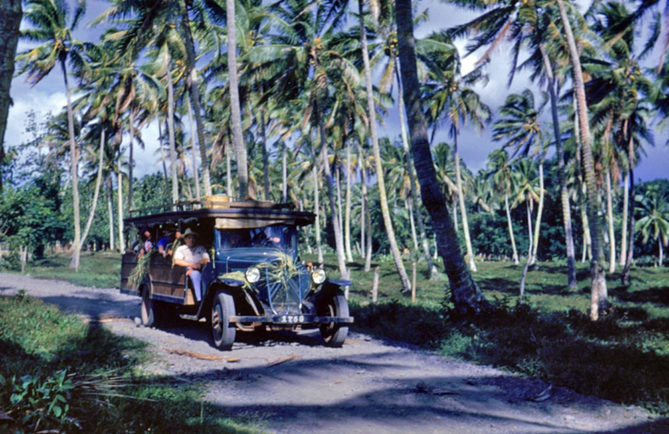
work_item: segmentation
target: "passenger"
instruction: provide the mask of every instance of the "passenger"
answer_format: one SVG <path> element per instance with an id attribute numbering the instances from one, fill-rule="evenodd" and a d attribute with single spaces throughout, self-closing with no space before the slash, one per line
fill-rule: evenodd
<path id="1" fill-rule="evenodd" d="M 188 268 L 186 273 L 192 281 L 196 299 L 199 303 L 201 299 L 201 270 L 203 266 L 210 262 L 210 258 L 205 248 L 195 244 L 197 234 L 188 227 L 184 232 L 183 237 L 185 244 L 178 247 L 174 253 L 174 264 Z"/>
<path id="2" fill-rule="evenodd" d="M 149 252 L 152 248 L 153 247 L 153 243 L 151 239 L 151 232 L 148 228 L 144 228 L 142 232 L 144 239 L 143 245 L 141 251 L 140 250 L 140 255 L 142 255 Z"/>
<path id="3" fill-rule="evenodd" d="M 171 233 L 168 229 L 164 228 L 162 232 L 162 236 L 156 244 L 159 253 L 165 258 L 170 252 L 168 252 L 168 246 L 173 242 L 170 238 Z"/>

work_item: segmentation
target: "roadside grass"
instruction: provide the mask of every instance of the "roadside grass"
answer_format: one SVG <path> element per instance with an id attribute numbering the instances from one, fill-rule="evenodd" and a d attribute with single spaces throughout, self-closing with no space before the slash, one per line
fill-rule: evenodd
<path id="1" fill-rule="evenodd" d="M 409 296 L 400 294 L 391 263 L 381 265 L 378 303 L 371 304 L 371 274 L 352 267 L 353 286 L 351 301 L 356 328 L 377 336 L 410 343 L 435 350 L 444 355 L 498 367 L 529 377 L 540 378 L 552 384 L 567 387 L 583 394 L 596 396 L 624 404 L 635 404 L 667 417 L 669 412 L 669 268 L 633 268 L 633 286 L 627 289 L 620 285 L 618 273 L 607 278 L 612 311 L 595 324 L 589 320 L 588 312 L 590 301 L 588 264 L 578 264 L 578 291 L 567 291 L 566 266 L 552 263 L 542 263 L 528 273 L 524 304 L 518 304 L 518 291 L 522 267 L 500 262 L 482 262 L 474 277 L 486 296 L 495 306 L 494 312 L 477 319 L 451 318 L 448 281 L 425 281 L 422 268 L 417 279 L 417 303 L 411 304 Z"/>
<path id="2" fill-rule="evenodd" d="M 609 296 L 613 307 L 610 313 L 596 324 L 588 320 L 589 301 L 589 264 L 577 264 L 578 291 L 567 291 L 566 264 L 543 262 L 528 272 L 524 304 L 518 305 L 518 288 L 523 266 L 506 262 L 479 262 L 474 278 L 496 310 L 482 318 L 465 320 L 451 317 L 447 278 L 443 276 L 435 280 L 427 280 L 425 266 L 419 262 L 417 269 L 417 303 L 411 304 L 409 294 L 402 294 L 392 260 L 382 258 L 372 263 L 372 271 L 364 273 L 364 264 L 360 261 L 349 264 L 353 283 L 350 301 L 356 329 L 376 336 L 405 342 L 438 351 L 444 355 L 495 366 L 523 375 L 540 378 L 550 383 L 624 404 L 635 404 L 669 417 L 669 284 L 669 268 L 633 267 L 631 288 L 621 287 L 618 273 L 607 277 Z M 114 287 L 118 284 L 119 254 L 97 254 L 82 258 L 82 278 L 67 268 L 69 258 L 55 257 L 28 269 L 30 275 L 66 279 L 79 284 Z M 380 268 L 377 303 L 371 304 L 371 290 L 375 266 Z M 326 255 L 326 269 L 330 275 L 338 275 L 335 255 Z M 316 262 L 315 256 L 303 255 L 303 260 Z M 411 273 L 411 262 L 405 262 L 406 269 Z M 76 278 L 91 279 L 84 283 Z"/>
<path id="3" fill-rule="evenodd" d="M 133 339 L 117 336 L 94 324 L 87 325 L 77 316 L 63 314 L 55 307 L 33 298 L 20 294 L 13 297 L 0 297 L 0 431 L 9 432 L 41 431 L 46 432 L 185 432 L 195 430 L 206 432 L 258 432 L 259 428 L 251 421 L 222 417 L 219 410 L 203 402 L 201 388 L 196 385 L 185 385 L 170 378 L 148 377 L 137 368 L 146 355 L 143 343 Z"/>
<path id="4" fill-rule="evenodd" d="M 80 260 L 80 267 L 77 272 L 69 267 L 71 255 L 60 254 L 56 255 L 51 255 L 44 259 L 37 260 L 30 263 L 26 269 L 26 274 L 32 277 L 50 279 L 65 280 L 78 285 L 91 287 L 108 288 L 118 287 L 120 280 L 120 266 L 121 268 L 120 254 L 115 252 L 82 252 Z"/>

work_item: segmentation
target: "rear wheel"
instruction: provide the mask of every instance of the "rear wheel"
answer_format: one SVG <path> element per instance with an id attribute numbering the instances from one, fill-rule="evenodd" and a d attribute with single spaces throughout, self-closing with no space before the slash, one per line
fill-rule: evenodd
<path id="1" fill-rule="evenodd" d="M 142 292 L 142 298 L 140 310 L 141 324 L 146 327 L 151 327 L 155 325 L 157 318 L 154 300 L 151 299 L 150 294 L 150 288 L 145 287 Z"/>
<path id="2" fill-rule="evenodd" d="M 347 301 L 343 294 L 339 293 L 335 293 L 325 299 L 319 309 L 319 316 L 349 317 L 349 310 Z M 331 347 L 341 347 L 345 342 L 348 332 L 349 327 L 334 322 L 320 325 L 321 335 L 325 345 Z"/>
<path id="3" fill-rule="evenodd" d="M 235 340 L 236 334 L 236 330 L 235 325 L 230 323 L 230 318 L 235 315 L 235 307 L 233 297 L 225 292 L 218 292 L 213 299 L 211 315 L 211 327 L 214 346 L 220 350 L 230 350 Z"/>

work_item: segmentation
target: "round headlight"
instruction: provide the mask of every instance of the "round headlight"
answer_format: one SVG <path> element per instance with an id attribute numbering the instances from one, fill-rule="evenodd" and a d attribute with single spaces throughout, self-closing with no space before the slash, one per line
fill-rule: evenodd
<path id="1" fill-rule="evenodd" d="M 322 269 L 316 269 L 314 270 L 313 270 L 311 275 L 312 279 L 315 284 L 319 284 L 323 283 L 326 279 L 326 274 L 324 270 Z"/>
<path id="2" fill-rule="evenodd" d="M 258 268 L 254 267 L 250 267 L 246 270 L 245 275 L 246 279 L 249 283 L 253 283 L 257 282 L 260 278 L 260 271 Z"/>

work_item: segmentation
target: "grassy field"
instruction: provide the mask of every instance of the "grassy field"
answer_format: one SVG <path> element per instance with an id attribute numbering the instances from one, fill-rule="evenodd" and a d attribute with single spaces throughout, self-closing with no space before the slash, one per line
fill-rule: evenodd
<path id="1" fill-rule="evenodd" d="M 627 289 L 621 286 L 617 275 L 609 276 L 607 281 L 612 311 L 595 324 L 588 320 L 589 294 L 588 264 L 578 264 L 579 290 L 572 293 L 566 290 L 566 266 L 554 263 L 541 263 L 528 274 L 524 304 L 518 304 L 518 290 L 522 267 L 502 262 L 482 262 L 474 277 L 486 296 L 495 306 L 495 312 L 474 320 L 451 318 L 447 279 L 426 280 L 424 267 L 419 263 L 417 273 L 417 302 L 412 304 L 408 296 L 401 293 L 392 262 L 382 260 L 372 264 L 380 268 L 379 301 L 371 304 L 372 272 L 364 272 L 362 263 L 350 263 L 353 283 L 350 300 L 356 321 L 355 328 L 380 337 L 403 341 L 476 363 L 489 364 L 520 374 L 539 378 L 556 385 L 568 387 L 585 394 L 598 396 L 624 404 L 638 404 L 662 415 L 669 415 L 669 282 L 669 268 L 635 268 L 632 275 L 633 285 Z M 56 257 L 32 265 L 27 272 L 32 276 L 66 279 L 79 284 L 109 287 L 118 286 L 119 255 L 99 253 L 93 256 L 82 256 L 82 270 L 77 274 L 67 268 L 68 258 Z M 326 266 L 329 273 L 336 276 L 336 257 L 326 255 Z M 304 257 L 308 261 L 315 261 L 314 257 Z"/>
<path id="2" fill-rule="evenodd" d="M 135 340 L 114 335 L 95 325 L 85 325 L 78 316 L 62 314 L 54 307 L 27 296 L 20 295 L 13 297 L 0 297 L 0 431 L 11 432 L 191 432 L 259 432 L 253 421 L 242 421 L 222 417 L 220 411 L 203 402 L 201 388 L 168 378 L 148 377 L 138 370 L 138 363 L 145 357 L 144 344 Z"/>

